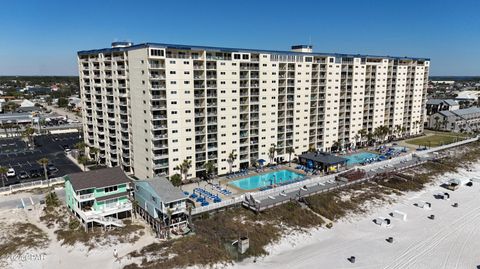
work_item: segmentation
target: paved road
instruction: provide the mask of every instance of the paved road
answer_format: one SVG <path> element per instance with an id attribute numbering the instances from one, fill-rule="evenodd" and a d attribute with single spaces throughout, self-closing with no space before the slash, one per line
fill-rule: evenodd
<path id="1" fill-rule="evenodd" d="M 67 146 L 72 149 L 76 143 L 79 142 L 78 134 L 73 134 L 47 135 L 35 137 L 35 144 L 37 144 L 34 150 L 29 150 L 23 141 L 19 138 L 0 139 L 0 145 L 5 144 L 8 146 L 4 147 L 0 147 L 0 166 L 14 168 L 16 172 L 17 176 L 9 178 L 8 177 L 5 183 L 6 186 L 23 182 L 28 182 L 43 179 L 43 168 L 36 162 L 42 158 L 46 158 L 59 170 L 50 176 L 55 177 L 62 176 L 69 173 L 80 172 L 81 170 L 78 166 L 70 161 L 65 155 L 63 146 Z M 42 174 L 38 177 L 21 179 L 17 175 L 22 171 L 29 173 L 33 170 L 37 170 Z M 7 147 L 10 149 L 15 148 L 15 151 L 7 151 L 2 149 Z"/>

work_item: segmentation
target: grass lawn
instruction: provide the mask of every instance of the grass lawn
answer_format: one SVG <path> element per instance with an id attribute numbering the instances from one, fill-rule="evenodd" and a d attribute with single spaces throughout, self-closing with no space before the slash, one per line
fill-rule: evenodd
<path id="1" fill-rule="evenodd" d="M 448 133 L 440 134 L 442 133 L 437 133 L 432 135 L 405 141 L 405 143 L 421 146 L 423 146 L 434 147 L 452 143 L 465 139 L 465 135 L 459 134 L 458 136 L 455 134 Z"/>

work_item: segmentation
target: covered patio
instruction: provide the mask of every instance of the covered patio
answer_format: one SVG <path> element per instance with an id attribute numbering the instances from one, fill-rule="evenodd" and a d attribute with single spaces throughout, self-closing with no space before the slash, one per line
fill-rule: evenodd
<path id="1" fill-rule="evenodd" d="M 330 154 L 323 152 L 318 151 L 316 152 L 309 152 L 302 154 L 298 156 L 299 162 L 307 167 L 307 168 L 320 170 L 328 173 L 340 171 L 342 167 L 346 167 L 347 159 Z"/>

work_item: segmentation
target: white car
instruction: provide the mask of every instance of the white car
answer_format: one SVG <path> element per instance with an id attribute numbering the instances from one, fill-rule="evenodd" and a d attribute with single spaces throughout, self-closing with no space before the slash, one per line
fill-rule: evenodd
<path id="1" fill-rule="evenodd" d="M 14 169 L 13 168 L 9 168 L 6 174 L 8 178 L 9 177 L 15 177 L 16 173 Z"/>

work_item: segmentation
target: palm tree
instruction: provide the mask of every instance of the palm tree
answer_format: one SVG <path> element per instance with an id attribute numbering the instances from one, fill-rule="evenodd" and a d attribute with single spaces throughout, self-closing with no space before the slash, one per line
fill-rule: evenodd
<path id="1" fill-rule="evenodd" d="M 232 168 L 233 164 L 237 157 L 237 153 L 236 155 L 234 151 L 232 151 L 229 155 L 227 159 L 228 165 L 229 163 L 229 168 L 231 174 L 232 172 Z"/>
<path id="2" fill-rule="evenodd" d="M 6 174 L 8 171 L 9 170 L 5 167 L 0 166 L 0 176 L 2 179 L 2 187 L 5 187 L 5 182 L 4 182 L 6 175 Z"/>
<path id="3" fill-rule="evenodd" d="M 88 157 L 87 157 L 83 155 L 78 157 L 78 162 L 83 166 L 83 170 L 86 171 L 86 166 L 88 162 Z"/>
<path id="4" fill-rule="evenodd" d="M 167 224 L 168 239 L 172 238 L 171 237 L 170 230 L 171 223 L 171 219 L 173 212 L 173 211 L 171 208 L 167 208 L 168 226 Z"/>
<path id="5" fill-rule="evenodd" d="M 78 151 L 79 149 L 80 155 L 83 155 L 85 151 L 85 149 L 87 146 L 85 142 L 79 142 L 75 144 L 75 147 Z"/>
<path id="6" fill-rule="evenodd" d="M 215 171 L 215 164 L 214 162 L 210 160 L 211 161 L 209 161 L 205 163 L 206 175 L 207 179 L 209 179 Z"/>
<path id="7" fill-rule="evenodd" d="M 366 129 L 362 129 L 358 131 L 359 136 L 360 134 L 360 138 L 361 142 L 360 140 L 360 145 L 364 145 L 363 144 L 362 140 L 366 137 L 367 133 L 368 133 Z"/>
<path id="8" fill-rule="evenodd" d="M 440 118 L 439 116 L 435 116 L 434 119 L 435 120 L 434 125 L 434 129 L 437 130 L 439 129 L 440 123 Z"/>
<path id="9" fill-rule="evenodd" d="M 45 179 L 47 181 L 49 192 L 50 190 L 50 181 L 48 179 L 47 166 L 49 162 L 50 161 L 46 158 L 42 158 L 37 161 L 38 164 L 42 165 L 44 171 L 44 175 Z"/>
<path id="10" fill-rule="evenodd" d="M 138 202 L 136 199 L 133 199 L 132 203 L 132 207 L 135 219 L 137 218 L 137 211 L 139 203 Z"/>
<path id="11" fill-rule="evenodd" d="M 331 150 L 335 152 L 336 151 L 338 151 L 340 146 L 340 142 L 338 140 L 336 141 L 332 144 Z M 335 150 L 332 149 L 335 148 Z"/>
<path id="12" fill-rule="evenodd" d="M 182 181 L 182 176 L 180 174 L 176 173 L 174 175 L 170 177 L 170 180 L 173 185 L 177 187 L 181 185 Z"/>
<path id="13" fill-rule="evenodd" d="M 443 127 L 446 131 L 447 127 L 447 126 L 449 122 L 447 118 L 444 118 L 442 122 Z"/>
<path id="14" fill-rule="evenodd" d="M 370 132 L 368 132 L 366 136 L 367 138 L 367 143 L 370 144 L 374 141 L 374 136 L 375 138 L 374 134 L 373 134 Z"/>
<path id="15" fill-rule="evenodd" d="M 274 144 L 272 144 L 269 150 L 269 154 L 268 155 L 270 159 L 270 164 L 273 163 L 275 157 L 276 149 L 276 145 Z"/>
<path id="16" fill-rule="evenodd" d="M 308 148 L 308 152 L 316 152 L 317 151 L 314 145 L 310 145 L 309 150 Z"/>
<path id="17" fill-rule="evenodd" d="M 32 149 L 34 148 L 34 144 L 32 140 L 33 136 L 34 132 L 35 134 L 35 129 L 31 127 L 27 127 L 22 133 L 22 138 L 24 138 L 29 142 L 27 142 Z"/>
<path id="18" fill-rule="evenodd" d="M 401 125 L 395 125 L 395 133 L 397 137 L 400 136 L 401 132 Z"/>
<path id="19" fill-rule="evenodd" d="M 296 151 L 292 148 L 294 147 L 289 147 L 287 148 L 286 149 L 286 153 L 289 154 L 289 166 L 291 163 L 291 158 L 292 154 L 296 153 L 294 152 Z"/>
<path id="20" fill-rule="evenodd" d="M 355 148 L 359 142 L 360 138 L 360 135 L 357 133 L 354 137 L 355 143 Z M 351 143 L 350 145 L 350 149 L 352 147 Z"/>
<path id="21" fill-rule="evenodd" d="M 180 165 L 176 165 L 178 166 L 174 169 L 181 171 L 179 172 L 184 176 L 184 180 L 186 180 L 188 175 L 189 170 L 192 166 L 191 160 L 185 159 Z"/>
<path id="22" fill-rule="evenodd" d="M 251 163 L 251 167 L 255 167 L 254 168 L 258 167 L 259 163 L 257 160 L 252 158 L 250 162 Z"/>
<path id="23" fill-rule="evenodd" d="M 192 209 L 193 209 L 192 205 L 188 204 L 187 206 L 188 218 L 189 225 L 192 232 L 193 232 L 193 228 L 192 215 Z"/>
<path id="24" fill-rule="evenodd" d="M 2 128 L 3 128 L 5 133 L 5 137 L 9 137 L 8 129 L 10 129 L 11 124 L 7 123 L 2 123 Z"/>
<path id="25" fill-rule="evenodd" d="M 99 154 L 100 150 L 98 148 L 94 147 L 90 147 L 89 149 L 89 153 L 94 155 L 94 159 L 97 165 L 98 165 Z"/>

